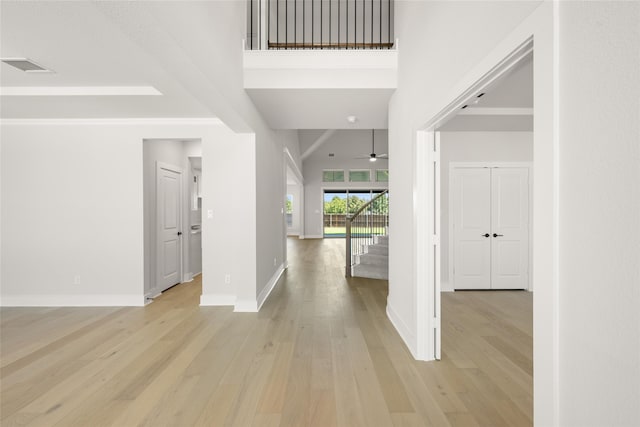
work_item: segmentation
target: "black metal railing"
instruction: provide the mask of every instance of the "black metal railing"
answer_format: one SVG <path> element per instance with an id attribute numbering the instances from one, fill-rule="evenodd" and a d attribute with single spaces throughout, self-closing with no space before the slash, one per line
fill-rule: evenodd
<path id="1" fill-rule="evenodd" d="M 393 28 L 394 0 L 248 0 L 248 14 L 246 48 L 251 50 L 262 49 L 390 49 L 394 47 Z"/>
<path id="2" fill-rule="evenodd" d="M 378 236 L 384 236 L 388 235 L 389 218 L 388 211 L 389 201 L 388 199 L 389 195 L 388 190 L 384 190 L 370 201 L 355 212 L 354 214 L 346 216 L 346 260 L 345 273 L 346 277 L 351 277 L 353 266 L 358 255 L 362 255 L 370 245 L 377 243 Z"/>

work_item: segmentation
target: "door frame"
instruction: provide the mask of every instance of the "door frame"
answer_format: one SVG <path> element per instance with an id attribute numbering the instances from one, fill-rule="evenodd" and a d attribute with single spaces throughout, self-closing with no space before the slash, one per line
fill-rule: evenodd
<path id="1" fill-rule="evenodd" d="M 450 208 L 452 204 L 453 190 L 452 182 L 455 169 L 472 168 L 526 168 L 528 171 L 528 245 L 529 249 L 528 256 L 528 284 L 527 291 L 532 291 L 532 260 L 533 254 L 532 233 L 533 201 L 532 197 L 533 185 L 533 162 L 449 162 L 449 184 L 448 199 Z M 448 229 L 449 243 L 448 254 L 449 260 L 448 267 L 449 281 L 452 289 L 455 293 L 455 285 L 453 272 L 454 262 L 454 245 L 453 232 L 454 212 L 449 208 L 448 211 Z"/>
<path id="2" fill-rule="evenodd" d="M 440 135 L 439 128 L 458 113 L 461 108 L 515 67 L 534 51 L 534 36 L 529 33 L 515 45 L 511 51 L 492 65 L 489 70 L 467 86 L 459 89 L 444 108 L 435 114 L 422 126 L 418 128 L 416 135 L 414 167 L 415 171 L 414 186 L 415 203 L 414 216 L 414 241 L 413 246 L 415 271 L 416 319 L 416 358 L 420 360 L 439 360 L 441 356 L 441 311 L 440 218 L 440 192 L 441 188 L 440 167 Z M 534 61 L 534 82 L 536 77 Z"/>
<path id="3" fill-rule="evenodd" d="M 160 170 L 166 170 L 180 174 L 178 189 L 179 189 L 178 202 L 179 206 L 178 213 L 179 228 L 182 233 L 179 240 L 179 251 L 178 274 L 179 283 L 183 283 L 183 273 L 184 243 L 183 216 L 184 203 L 183 186 L 184 174 L 182 168 L 164 162 L 156 161 L 156 186 L 155 190 L 156 202 L 156 225 L 155 229 L 156 237 L 156 251 L 155 255 L 156 267 L 155 281 L 153 294 L 156 295 L 169 288 L 163 288 L 159 285 L 159 279 L 161 276 L 161 264 L 160 259 L 162 238 L 161 234 L 161 210 L 159 192 L 160 194 Z"/>

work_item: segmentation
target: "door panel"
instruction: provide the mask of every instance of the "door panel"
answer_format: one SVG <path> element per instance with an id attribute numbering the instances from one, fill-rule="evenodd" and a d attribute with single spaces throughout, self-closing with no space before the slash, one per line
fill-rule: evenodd
<path id="1" fill-rule="evenodd" d="M 181 173 L 176 171 L 159 167 L 158 170 L 157 187 L 158 227 L 157 282 L 156 286 L 159 292 L 181 282 L 181 234 L 181 208 L 180 204 L 181 196 Z"/>
<path id="2" fill-rule="evenodd" d="M 491 256 L 492 284 L 492 289 L 527 289 L 529 280 L 528 264 L 529 258 L 529 191 L 528 168 L 493 168 L 491 182 L 492 204 L 491 208 L 492 214 L 492 252 Z"/>
<path id="3" fill-rule="evenodd" d="M 490 176 L 490 168 L 456 168 L 452 177 L 454 226 L 453 234 L 454 252 L 454 289 L 489 289 L 491 269 L 490 251 L 491 239 L 483 236 L 490 232 L 491 219 L 490 214 Z"/>

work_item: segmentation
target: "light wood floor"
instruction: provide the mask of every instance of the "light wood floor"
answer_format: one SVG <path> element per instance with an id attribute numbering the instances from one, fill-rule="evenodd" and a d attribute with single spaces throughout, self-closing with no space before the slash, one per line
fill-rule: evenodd
<path id="1" fill-rule="evenodd" d="M 233 313 L 231 308 L 199 307 L 200 281 L 176 286 L 145 308 L 10 308 L 1 310 L 1 426 L 219 426 L 226 425 L 249 426 L 428 426 L 527 426 L 532 424 L 532 297 L 527 292 L 461 292 L 443 294 L 443 360 L 439 362 L 415 362 L 385 315 L 387 282 L 343 277 L 341 240 L 289 240 L 290 267 L 260 313 Z"/>

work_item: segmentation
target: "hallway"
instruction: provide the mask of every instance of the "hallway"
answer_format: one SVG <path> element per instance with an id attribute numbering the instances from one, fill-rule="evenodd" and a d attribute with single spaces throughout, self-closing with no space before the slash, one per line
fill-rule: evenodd
<path id="1" fill-rule="evenodd" d="M 198 307 L 201 285 L 199 279 L 171 289 L 145 308 L 4 308 L 0 311 L 2 332 L 1 407 L 2 425 L 119 426 L 217 426 L 226 425 L 295 426 L 302 425 L 385 426 L 464 425 L 525 426 L 532 425 L 532 294 L 525 292 L 460 292 L 443 294 L 443 361 L 426 363 L 414 361 L 386 316 L 387 282 L 343 277 L 343 239 L 309 240 L 288 239 L 289 268 L 259 313 L 233 313 L 231 307 Z"/>

